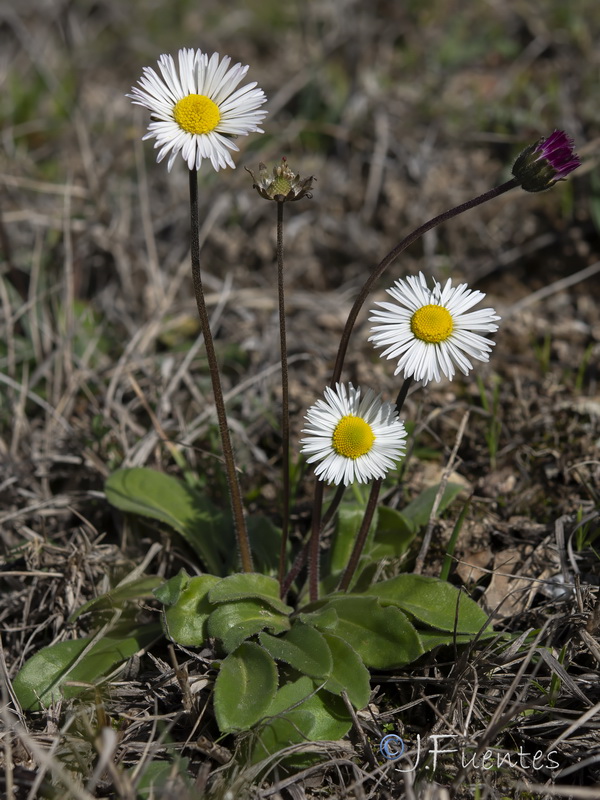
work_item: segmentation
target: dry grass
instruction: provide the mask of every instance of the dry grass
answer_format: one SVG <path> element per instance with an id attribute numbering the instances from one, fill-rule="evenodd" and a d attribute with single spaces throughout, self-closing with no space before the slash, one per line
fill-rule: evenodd
<path id="1" fill-rule="evenodd" d="M 355 2 L 336 0 L 296 5 L 254 0 L 225 13 L 217 2 L 171 4 L 27 0 L 0 4 L 1 217 L 0 544 L 3 793 L 11 799 L 46 797 L 136 799 L 138 782 L 152 760 L 172 765 L 158 797 L 406 798 L 597 797 L 600 780 L 600 643 L 598 524 L 600 459 L 599 320 L 600 280 L 597 81 L 600 10 L 589 0 L 570 10 L 553 0 L 543 17 L 534 1 L 497 4 Z M 313 746 L 326 758 L 291 776 L 274 763 L 254 772 L 230 756 L 236 741 L 220 741 L 211 708 L 213 653 L 169 649 L 164 641 L 128 665 L 86 702 L 65 702 L 38 714 L 22 713 L 9 685 L 23 662 L 43 646 L 87 633 L 84 617 L 69 623 L 70 614 L 145 561 L 146 571 L 169 578 L 183 565 L 197 571 L 192 555 L 168 533 L 117 516 L 103 499 L 103 480 L 120 465 L 141 465 L 177 472 L 163 436 L 171 438 L 219 501 L 222 491 L 209 381 L 190 288 L 185 171 L 155 165 L 150 148 L 139 141 L 144 122 L 124 96 L 145 65 L 185 44 L 228 53 L 247 63 L 270 99 L 267 134 L 243 143 L 236 172 L 202 175 L 203 255 L 212 317 L 248 507 L 278 518 L 278 347 L 273 263 L 274 209 L 252 193 L 244 166 L 287 156 L 293 167 L 317 176 L 315 198 L 287 210 L 286 246 L 293 434 L 327 381 L 346 313 L 365 275 L 405 233 L 440 212 L 502 181 L 518 147 L 560 126 L 570 132 L 588 161 L 569 182 L 539 196 L 513 192 L 430 233 L 391 269 L 389 279 L 418 270 L 463 279 L 486 293 L 504 318 L 492 359 L 478 383 L 462 380 L 412 392 L 405 410 L 419 436 L 405 476 L 410 493 L 439 481 L 466 409 L 471 412 L 454 467 L 474 500 L 458 546 L 454 582 L 463 582 L 495 617 L 496 629 L 524 636 L 456 652 L 438 652 L 398 675 L 373 675 L 373 699 L 346 741 Z M 361 315 L 345 377 L 396 393 L 392 371 L 367 346 L 365 314 Z M 391 728 L 422 750 L 417 771 L 401 773 L 379 756 L 379 739 Z M 455 519 L 437 520 L 425 569 L 436 576 Z M 433 783 L 423 764 L 434 735 L 454 736 L 459 752 L 440 756 Z M 518 750 L 556 752 L 559 768 L 522 766 Z M 295 535 L 304 531 L 308 512 L 302 490 L 294 511 Z M 481 758 L 489 748 L 509 759 L 500 770 L 481 767 Z M 136 612 L 145 619 L 157 615 L 152 602 Z M 573 588 L 561 594 L 557 575 Z"/>

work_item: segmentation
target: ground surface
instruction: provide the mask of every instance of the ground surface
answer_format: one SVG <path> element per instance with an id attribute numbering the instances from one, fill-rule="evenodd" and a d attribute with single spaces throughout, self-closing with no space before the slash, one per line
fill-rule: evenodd
<path id="1" fill-rule="evenodd" d="M 506 180 L 518 149 L 559 127 L 572 134 L 585 164 L 568 181 L 541 195 L 513 191 L 429 233 L 391 267 L 374 292 L 379 300 L 392 279 L 421 271 L 483 290 L 503 318 L 491 360 L 475 376 L 411 391 L 404 413 L 414 427 L 415 447 L 404 474 L 407 497 L 439 481 L 466 411 L 471 411 L 453 468 L 473 500 L 459 539 L 452 581 L 466 586 L 495 617 L 499 632 L 535 631 L 523 646 L 497 643 L 475 653 L 438 654 L 397 675 L 373 675 L 373 702 L 347 740 L 328 747 L 328 757 L 299 775 L 258 776 L 228 763 L 233 738 L 219 742 L 210 706 L 211 653 L 170 653 L 164 642 L 130 664 L 95 702 L 24 715 L 7 696 L 1 724 L 6 794 L 15 798 L 44 796 L 56 785 L 63 796 L 136 798 L 136 780 L 153 758 L 175 764 L 159 796 L 420 798 L 471 797 L 595 797 L 600 780 L 599 583 L 598 525 L 600 458 L 600 240 L 598 79 L 600 10 L 592 0 L 570 6 L 549 0 L 542 15 L 538 3 L 366 3 L 336 0 L 295 5 L 261 0 L 242 4 L 197 3 L 36 2 L 0 4 L 1 225 L 0 519 L 2 671 L 9 680 L 40 647 L 86 633 L 85 618 L 69 623 L 70 614 L 136 566 L 163 577 L 200 567 L 173 534 L 123 519 L 104 501 L 103 482 L 119 466 L 143 465 L 178 474 L 163 435 L 181 444 L 187 463 L 219 497 L 219 457 L 207 370 L 191 291 L 186 172 L 182 162 L 169 174 L 141 137 L 148 119 L 124 97 L 145 66 L 185 45 L 228 54 L 245 63 L 270 98 L 265 133 L 242 142 L 236 171 L 200 173 L 205 280 L 247 505 L 277 518 L 280 472 L 278 352 L 274 252 L 275 207 L 254 194 L 245 169 L 286 156 L 294 169 L 317 178 L 313 199 L 286 206 L 286 268 L 293 461 L 304 412 L 327 385 L 345 317 L 366 275 L 399 240 L 425 220 Z M 376 750 L 389 726 L 411 742 L 467 732 L 469 743 L 513 756 L 500 770 L 478 763 L 462 768 L 459 755 L 445 756 L 432 784 L 424 769 L 399 774 Z M 362 312 L 352 340 L 343 379 L 371 385 L 391 398 L 399 389 L 391 364 L 380 360 L 367 342 L 367 311 Z M 452 507 L 434 526 L 424 571 L 436 576 L 460 506 Z M 308 471 L 294 505 L 294 536 L 306 531 L 312 477 Z M 519 762 L 518 752 L 554 752 L 558 764 Z M 173 671 L 174 659 L 188 669 L 192 700 Z M 185 758 L 196 789 L 184 788 L 176 756 Z M 106 741 L 98 737 L 107 718 L 117 736 Z M 391 569 L 410 571 L 417 551 Z M 150 600 L 138 614 L 158 615 Z"/>

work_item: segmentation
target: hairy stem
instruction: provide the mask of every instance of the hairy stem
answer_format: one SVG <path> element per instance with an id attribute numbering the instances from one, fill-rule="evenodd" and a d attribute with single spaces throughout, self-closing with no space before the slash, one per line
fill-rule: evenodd
<path id="1" fill-rule="evenodd" d="M 321 521 L 321 511 L 325 483 L 318 479 L 316 483 L 313 514 L 312 521 L 312 531 L 309 548 L 309 593 L 310 601 L 314 602 L 318 600 L 319 583 L 319 568 Z"/>
<path id="2" fill-rule="evenodd" d="M 285 306 L 284 277 L 283 240 L 283 202 L 276 202 L 277 210 L 277 240 L 278 294 L 281 364 L 282 412 L 281 424 L 282 440 L 282 533 L 278 575 L 280 587 L 282 591 L 285 576 L 287 545 L 289 529 L 290 485 L 289 462 L 289 391 Z"/>
<path id="3" fill-rule="evenodd" d="M 309 538 L 298 553 L 293 563 L 291 568 L 281 585 L 281 599 L 285 598 L 293 582 L 300 572 L 306 561 L 308 555 L 310 543 Z M 339 485 L 335 495 L 321 521 L 319 537 L 331 520 L 341 501 L 346 487 L 343 485 Z"/>
<path id="4" fill-rule="evenodd" d="M 382 482 L 382 479 L 376 479 L 371 486 L 371 490 L 359 532 L 346 569 L 339 585 L 339 590 L 343 591 L 347 590 L 358 565 L 367 537 L 376 507 Z"/>
<path id="5" fill-rule="evenodd" d="M 442 223 L 464 212 L 506 192 L 519 185 L 514 178 L 505 183 L 477 197 L 443 213 L 433 218 L 415 230 L 401 241 L 393 250 L 389 252 L 369 276 L 354 303 L 350 312 L 342 335 L 330 384 L 333 389 L 340 379 L 351 334 L 358 315 L 373 286 L 390 264 L 394 262 L 408 247 L 427 232 Z"/>
<path id="6" fill-rule="evenodd" d="M 237 471 L 229 431 L 219 371 L 202 284 L 200 262 L 198 192 L 197 171 L 194 167 L 189 174 L 191 221 L 191 259 L 193 283 L 199 317 L 203 334 L 216 409 L 229 490 L 234 524 L 243 572 L 253 572 L 253 567 L 250 546 L 246 525 Z"/>
<path id="7" fill-rule="evenodd" d="M 395 402 L 396 408 L 399 416 L 402 409 L 408 393 L 410 387 L 413 381 L 413 377 L 412 376 L 408 378 L 405 378 L 399 392 Z"/>

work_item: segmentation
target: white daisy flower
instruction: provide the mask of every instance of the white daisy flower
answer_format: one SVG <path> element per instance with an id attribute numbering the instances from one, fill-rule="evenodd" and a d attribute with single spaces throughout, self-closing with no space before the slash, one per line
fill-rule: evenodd
<path id="1" fill-rule="evenodd" d="M 149 108 L 152 116 L 145 139 L 156 138 L 155 148 L 160 148 L 157 158 L 158 163 L 169 153 L 168 168 L 170 172 L 179 151 L 190 169 L 199 169 L 204 158 L 209 158 L 216 171 L 227 166 L 235 167 L 229 150 L 240 150 L 231 139 L 238 135 L 246 135 L 252 132 L 263 132 L 259 126 L 268 111 L 258 109 L 266 100 L 265 93 L 252 82 L 236 90 L 237 86 L 247 73 L 248 67 L 239 63 L 229 69 L 231 59 L 215 53 L 210 58 L 200 50 L 184 49 L 178 52 L 178 70 L 171 55 L 161 55 L 158 61 L 160 75 L 151 67 L 144 68 L 142 77 L 129 95 L 133 103 Z"/>
<path id="2" fill-rule="evenodd" d="M 406 433 L 403 423 L 399 420 L 395 405 L 383 401 L 371 389 L 367 389 L 361 399 L 361 388 L 355 389 L 351 383 L 348 389 L 342 384 L 337 384 L 335 391 L 328 387 L 325 390 L 325 400 L 318 400 L 306 413 L 307 426 L 302 432 L 309 435 L 300 441 L 303 445 L 301 452 L 308 456 L 307 463 L 320 461 L 314 472 L 318 478 L 328 483 L 349 485 L 355 481 L 365 483 L 374 478 L 383 478 L 404 453 Z"/>
<path id="3" fill-rule="evenodd" d="M 426 384 L 431 380 L 440 381 L 441 372 L 452 381 L 456 365 L 466 376 L 473 367 L 469 357 L 487 363 L 493 342 L 474 332 L 495 332 L 498 328 L 494 321 L 501 319 L 491 307 L 466 313 L 473 306 L 485 297 L 484 293 L 467 289 L 467 284 L 461 284 L 453 289 L 449 278 L 444 287 L 435 281 L 432 289 L 428 288 L 424 275 L 420 272 L 418 277 L 412 276 L 399 280 L 387 292 L 402 305 L 385 302 L 376 303 L 384 310 L 373 309 L 370 321 L 379 323 L 371 328 L 373 334 L 369 339 L 377 347 L 387 347 L 380 356 L 388 359 L 399 358 L 395 373 L 403 372 L 405 378 L 411 377 Z"/>

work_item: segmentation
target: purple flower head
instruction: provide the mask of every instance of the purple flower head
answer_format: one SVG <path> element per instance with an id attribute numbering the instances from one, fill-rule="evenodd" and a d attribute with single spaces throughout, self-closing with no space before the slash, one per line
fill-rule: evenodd
<path id="1" fill-rule="evenodd" d="M 552 186 L 580 166 L 581 161 L 573 149 L 574 142 L 564 131 L 556 130 L 549 137 L 541 139 L 524 149 L 515 162 L 512 173 L 524 190 L 531 192 L 542 191 Z"/>
<path id="2" fill-rule="evenodd" d="M 546 159 L 550 165 L 556 172 L 555 180 L 560 180 L 581 165 L 579 158 L 573 150 L 574 141 L 562 131 L 556 130 L 546 139 L 542 139 L 537 143 L 536 150 L 539 154 L 538 159 Z"/>

